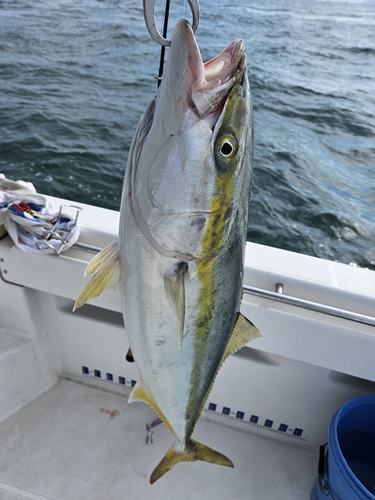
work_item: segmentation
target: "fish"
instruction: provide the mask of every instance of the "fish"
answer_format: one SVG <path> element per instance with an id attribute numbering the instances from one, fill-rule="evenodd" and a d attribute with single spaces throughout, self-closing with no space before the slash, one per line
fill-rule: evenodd
<path id="1" fill-rule="evenodd" d="M 247 74 L 244 42 L 240 39 L 231 43 L 216 57 L 204 63 L 193 31 L 187 19 L 179 19 L 174 28 L 162 83 L 141 119 L 130 148 L 124 182 L 120 212 L 119 239 L 97 254 L 87 266 L 86 273 L 94 276 L 76 301 L 75 309 L 109 288 L 120 288 L 125 329 L 140 376 L 129 397 L 129 402 L 143 401 L 153 408 L 176 440 L 149 477 L 152 485 L 177 463 L 199 460 L 233 468 L 233 462 L 222 453 L 194 440 L 192 435 L 219 370 L 227 357 L 260 335 L 259 331 L 240 311 L 249 201 L 253 166 L 253 123 L 251 94 Z"/>

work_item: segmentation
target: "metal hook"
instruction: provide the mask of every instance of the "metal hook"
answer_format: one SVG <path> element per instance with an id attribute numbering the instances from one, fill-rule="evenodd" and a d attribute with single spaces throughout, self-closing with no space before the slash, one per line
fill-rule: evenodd
<path id="1" fill-rule="evenodd" d="M 60 205 L 60 209 L 55 222 L 53 226 L 50 230 L 45 231 L 43 241 L 37 243 L 37 248 L 41 250 L 46 248 L 46 247 L 51 249 L 58 255 L 60 254 L 64 247 L 70 240 L 73 234 L 75 228 L 77 224 L 79 214 L 82 209 L 82 207 L 77 206 L 68 204 Z M 76 213 L 74 223 L 68 231 L 60 231 L 59 233 L 58 227 L 61 222 L 63 214 L 62 213 L 63 208 L 67 208 L 69 207 L 75 209 Z M 60 240 L 61 243 L 58 249 L 48 241 L 52 238 L 56 240 Z"/>
<path id="2" fill-rule="evenodd" d="M 143 0 L 143 5 L 145 22 L 150 35 L 154 41 L 163 46 L 170 46 L 171 42 L 162 36 L 158 30 L 155 19 L 155 12 L 156 0 Z M 194 32 L 197 30 L 199 22 L 200 14 L 199 0 L 188 0 L 188 3 L 191 9 L 193 17 L 193 21 L 192 28 Z"/>
<path id="3" fill-rule="evenodd" d="M 154 432 L 152 429 L 158 425 L 162 423 L 162 419 L 159 417 L 157 417 L 154 421 L 149 424 L 146 424 L 146 444 L 150 443 L 149 442 L 150 440 L 151 444 L 153 444 L 153 440 L 152 437 Z"/>

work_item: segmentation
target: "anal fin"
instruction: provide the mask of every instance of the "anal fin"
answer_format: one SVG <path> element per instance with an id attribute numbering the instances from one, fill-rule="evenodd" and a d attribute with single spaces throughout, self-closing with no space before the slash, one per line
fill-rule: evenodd
<path id="1" fill-rule="evenodd" d="M 168 428 L 172 434 L 172 435 L 176 437 L 173 429 L 164 415 L 159 406 L 145 385 L 142 379 L 138 380 L 131 393 L 128 400 L 129 403 L 140 401 L 145 403 L 151 406 L 158 415 L 163 421 L 163 422 Z"/>

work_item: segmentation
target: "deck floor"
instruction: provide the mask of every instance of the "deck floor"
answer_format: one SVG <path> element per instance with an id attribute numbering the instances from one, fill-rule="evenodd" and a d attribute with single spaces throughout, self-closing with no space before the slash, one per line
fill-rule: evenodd
<path id="1" fill-rule="evenodd" d="M 251 500 L 308 500 L 316 474 L 317 456 L 298 447 L 247 434 L 205 421 L 198 422 L 194 438 L 220 451 L 232 459 L 235 464 L 235 469 L 216 466 L 200 462 L 179 464 L 153 486 L 149 485 L 149 475 L 173 441 L 168 430 L 162 425 L 155 428 L 153 444 L 145 444 L 145 424 L 156 418 L 152 409 L 142 404 L 128 405 L 126 398 L 95 388 L 61 379 L 55 387 L 12 417 L 0 424 L 0 500 L 79 500 L 188 499 L 217 500 L 234 498 Z"/>

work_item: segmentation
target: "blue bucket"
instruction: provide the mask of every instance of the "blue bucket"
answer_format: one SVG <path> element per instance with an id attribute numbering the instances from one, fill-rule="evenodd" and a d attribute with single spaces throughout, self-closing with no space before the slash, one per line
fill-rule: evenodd
<path id="1" fill-rule="evenodd" d="M 337 412 L 331 422 L 328 435 L 328 445 L 322 446 L 320 452 L 318 476 L 311 493 L 310 500 L 375 500 L 375 395 L 360 397 L 350 401 Z"/>

